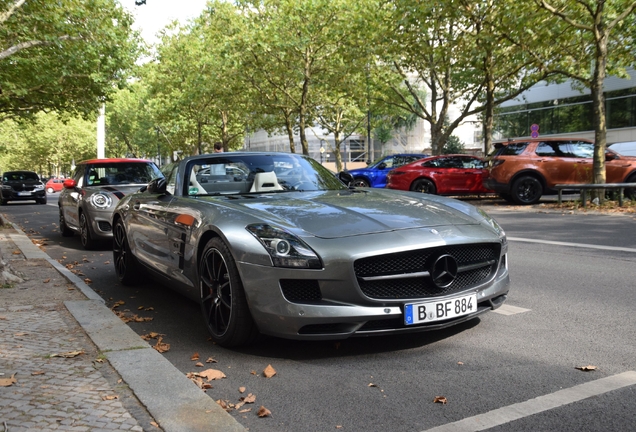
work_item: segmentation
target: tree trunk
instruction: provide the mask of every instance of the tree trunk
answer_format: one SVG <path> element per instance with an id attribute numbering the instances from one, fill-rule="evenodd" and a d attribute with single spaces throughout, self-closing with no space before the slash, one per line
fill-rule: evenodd
<path id="1" fill-rule="evenodd" d="M 340 135 L 337 131 L 334 131 L 334 141 L 335 149 L 334 154 L 336 165 L 336 171 L 339 172 L 343 170 L 342 156 L 340 150 L 341 146 Z"/>
<path id="2" fill-rule="evenodd" d="M 591 84 L 591 93 L 593 104 L 593 111 L 595 135 L 595 140 L 593 164 L 593 182 L 597 184 L 602 184 L 606 183 L 605 151 L 606 149 L 606 117 L 604 91 L 604 81 L 606 73 L 607 53 L 607 34 L 603 28 L 597 29 L 600 37 L 597 39 L 596 54 L 593 76 Z M 605 194 L 605 190 L 593 190 L 591 199 L 598 198 L 599 202 L 603 202 Z"/>

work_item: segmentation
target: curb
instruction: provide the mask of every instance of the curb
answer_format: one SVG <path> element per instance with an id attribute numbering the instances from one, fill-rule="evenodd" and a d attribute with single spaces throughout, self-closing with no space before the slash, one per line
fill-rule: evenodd
<path id="1" fill-rule="evenodd" d="M 64 277 L 77 287 L 88 298 L 85 300 L 64 302 L 65 306 L 144 406 L 165 432 L 225 431 L 230 432 L 246 432 L 245 428 L 136 333 L 119 318 L 105 305 L 105 301 L 78 277 L 31 242 L 27 235 L 15 224 L 10 222 L 0 214 L 0 223 L 13 226 L 17 233 L 8 235 L 27 259 L 45 259 Z"/>

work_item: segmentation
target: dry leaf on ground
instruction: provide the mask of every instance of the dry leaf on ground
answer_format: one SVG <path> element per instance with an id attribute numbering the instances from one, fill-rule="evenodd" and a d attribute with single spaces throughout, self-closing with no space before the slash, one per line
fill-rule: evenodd
<path id="1" fill-rule="evenodd" d="M 593 371 L 598 369 L 598 367 L 596 366 L 590 365 L 586 365 L 588 366 L 577 366 L 576 369 L 583 371 Z"/>
<path id="2" fill-rule="evenodd" d="M 208 369 L 198 373 L 198 375 L 207 379 L 208 381 L 226 378 L 226 376 L 222 371 L 213 369 Z"/>
<path id="3" fill-rule="evenodd" d="M 82 354 L 84 354 L 84 350 L 79 350 L 77 351 L 73 351 L 62 353 L 51 354 L 50 357 L 56 357 L 71 358 L 76 357 Z"/>
<path id="4" fill-rule="evenodd" d="M 33 376 L 42 375 L 46 373 L 43 371 L 35 371 L 30 374 Z"/>
<path id="5" fill-rule="evenodd" d="M 240 389 L 238 389 L 240 393 L 244 393 L 246 391 L 246 387 L 242 386 L 240 387 L 238 388 Z"/>
<path id="6" fill-rule="evenodd" d="M 443 396 L 436 396 L 433 402 L 436 403 L 447 404 L 447 398 Z"/>
<path id="7" fill-rule="evenodd" d="M 15 373 L 9 378 L 0 378 L 0 387 L 7 387 L 11 386 L 15 383 L 17 383 L 17 381 L 15 378 Z"/>
<path id="8" fill-rule="evenodd" d="M 263 371 L 263 376 L 267 378 L 269 378 L 273 377 L 277 373 L 275 369 L 269 364 Z"/>
<path id="9" fill-rule="evenodd" d="M 240 398 L 241 401 L 247 404 L 254 403 L 256 399 L 256 397 L 254 394 L 250 393 L 248 396 Z"/>
<path id="10" fill-rule="evenodd" d="M 114 400 L 118 399 L 118 396 L 116 395 L 105 395 L 107 396 L 102 396 L 102 400 L 106 401 L 109 400 Z"/>
<path id="11" fill-rule="evenodd" d="M 217 363 L 217 359 L 216 361 L 213 357 L 209 357 L 206 361 L 206 363 Z"/>
<path id="12" fill-rule="evenodd" d="M 157 342 L 153 347 L 156 350 L 160 353 L 162 353 L 166 352 L 170 350 L 170 344 L 164 343 L 162 341 L 163 337 L 158 337 Z"/>
<path id="13" fill-rule="evenodd" d="M 199 353 L 195 353 L 191 356 L 190 360 L 195 361 L 200 359 Z"/>
<path id="14" fill-rule="evenodd" d="M 43 283 L 49 283 L 50 282 L 50 278 L 48 278 L 44 280 Z"/>
<path id="15" fill-rule="evenodd" d="M 259 417 L 264 417 L 271 416 L 271 411 L 266 408 L 263 406 L 261 406 L 258 411 L 257 414 Z"/>

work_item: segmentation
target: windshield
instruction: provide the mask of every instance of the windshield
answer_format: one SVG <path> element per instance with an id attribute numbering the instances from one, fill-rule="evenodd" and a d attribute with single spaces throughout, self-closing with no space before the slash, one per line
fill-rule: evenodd
<path id="1" fill-rule="evenodd" d="M 40 180 L 38 176 L 35 172 L 21 171 L 16 172 L 5 172 L 3 176 L 3 181 L 7 182 L 14 181 L 38 181 Z"/>
<path id="2" fill-rule="evenodd" d="M 150 162 L 118 162 L 116 163 L 104 163 L 88 165 L 86 171 L 86 184 L 89 186 L 146 184 L 157 177 L 163 177 L 163 175 L 156 166 L 156 165 Z"/>
<path id="3" fill-rule="evenodd" d="M 262 193 L 297 191 L 315 191 L 348 189 L 335 176 L 335 175 L 313 159 L 293 154 L 278 153 L 268 154 L 222 153 L 194 159 L 188 162 L 184 194 L 191 195 L 204 195 Z"/>

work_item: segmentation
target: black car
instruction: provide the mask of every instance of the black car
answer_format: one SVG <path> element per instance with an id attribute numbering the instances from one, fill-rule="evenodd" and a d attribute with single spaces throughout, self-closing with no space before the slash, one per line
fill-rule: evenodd
<path id="1" fill-rule="evenodd" d="M 34 200 L 39 204 L 47 204 L 47 198 L 44 184 L 41 180 L 37 173 L 30 171 L 7 171 L 2 176 L 2 195 L 0 201 L 0 205 L 4 205 L 10 201 L 15 201 Z"/>

